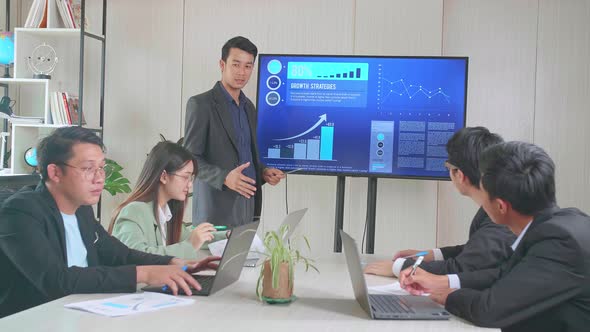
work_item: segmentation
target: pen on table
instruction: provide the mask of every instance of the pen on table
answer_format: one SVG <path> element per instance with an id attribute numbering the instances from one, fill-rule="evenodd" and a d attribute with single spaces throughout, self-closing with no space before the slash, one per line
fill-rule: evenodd
<path id="1" fill-rule="evenodd" d="M 162 288 L 162 292 L 163 290 L 164 292 L 168 290 L 168 285 L 164 285 Z M 182 267 L 182 270 L 186 272 L 188 267 L 186 265 Z"/>
<path id="2" fill-rule="evenodd" d="M 415 263 L 413 264 L 412 269 L 410 274 L 411 276 L 415 275 L 415 273 L 419 265 L 420 265 L 424 258 L 424 256 L 419 256 Z"/>

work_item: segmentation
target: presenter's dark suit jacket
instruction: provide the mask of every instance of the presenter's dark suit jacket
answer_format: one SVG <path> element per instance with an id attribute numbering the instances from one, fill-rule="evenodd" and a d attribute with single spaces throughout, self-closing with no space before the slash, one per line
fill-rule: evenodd
<path id="1" fill-rule="evenodd" d="M 511 246 L 517 238 L 508 227 L 496 224 L 491 220 L 482 207 L 477 212 L 472 221 L 469 232 L 469 239 L 464 245 L 450 246 L 440 248 L 445 260 L 422 263 L 420 267 L 431 273 L 440 275 L 471 271 L 498 267 L 503 262 L 511 256 L 512 252 Z M 414 264 L 414 260 L 409 259 L 404 262 L 403 269 Z"/>
<path id="2" fill-rule="evenodd" d="M 562 209 L 555 207 L 541 212 L 535 217 L 511 258 L 498 268 L 458 274 L 462 288 L 449 295 L 446 304 L 447 310 L 480 326 L 501 328 L 506 331 L 590 331 L 590 217 L 574 208 Z"/>
<path id="3" fill-rule="evenodd" d="M 234 126 L 221 83 L 217 82 L 213 88 L 205 93 L 193 96 L 187 101 L 184 144 L 197 160 L 198 171 L 193 190 L 193 223 L 200 223 L 204 221 L 221 225 L 241 225 L 252 221 L 252 216 L 247 216 L 238 200 L 240 194 L 224 186 L 224 180 L 229 172 L 240 165 Z M 251 198 L 255 200 L 254 215 L 259 216 L 261 211 L 262 195 L 261 185 L 263 184 L 262 175 L 263 166 L 260 161 L 256 142 L 257 112 L 253 103 L 247 98 L 245 108 L 250 129 L 252 158 L 257 177 L 257 188 L 255 196 Z"/>
<path id="4" fill-rule="evenodd" d="M 83 205 L 75 212 L 82 239 L 87 251 L 88 268 L 68 267 L 67 260 L 65 233 L 62 217 L 52 196 L 42 182 L 37 187 L 33 186 L 25 187 L 6 201 L 0 210 L 0 318 L 8 315 L 73 293 L 115 293 L 136 291 L 136 265 L 166 265 L 173 257 L 153 255 L 130 249 L 108 234 L 94 218 L 92 207 Z"/>

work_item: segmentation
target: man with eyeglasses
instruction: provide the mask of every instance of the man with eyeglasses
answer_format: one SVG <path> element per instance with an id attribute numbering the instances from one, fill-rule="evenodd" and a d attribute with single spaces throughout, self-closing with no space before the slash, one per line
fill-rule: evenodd
<path id="1" fill-rule="evenodd" d="M 81 293 L 104 293 L 135 292 L 137 284 L 166 285 L 176 294 L 181 287 L 187 294 L 191 294 L 190 287 L 201 289 L 199 285 L 189 273 L 205 268 L 216 268 L 211 257 L 200 262 L 189 262 L 168 256 L 153 255 L 130 249 L 108 234 L 96 220 L 91 206 L 98 202 L 104 186 L 105 176 L 105 159 L 102 140 L 90 130 L 79 127 L 64 127 L 56 130 L 40 142 L 37 153 L 42 180 L 37 186 L 26 187 L 8 199 L 0 210 L 0 299 L 0 318 L 70 294 Z"/>
<path id="2" fill-rule="evenodd" d="M 590 324 L 590 230 L 590 217 L 576 208 L 560 208 L 556 203 L 555 163 L 543 149 L 530 143 L 518 142 L 509 142 L 494 145 L 485 150 L 480 157 L 481 189 L 480 203 L 494 223 L 505 225 L 518 236 L 512 246 L 515 252 L 498 267 L 445 275 L 433 275 L 419 268 L 412 275 L 409 268 L 401 272 L 400 284 L 413 295 L 429 293 L 432 300 L 444 306 L 449 312 L 478 326 L 500 328 L 505 332 L 526 332 L 549 331 L 571 332 L 588 331 Z"/>
<path id="3" fill-rule="evenodd" d="M 396 253 L 392 260 L 374 262 L 365 267 L 365 273 L 387 276 L 400 276 L 400 271 L 413 265 L 417 256 L 424 256 L 420 268 L 437 275 L 449 274 L 495 267 L 508 258 L 512 252 L 510 246 L 516 237 L 506 226 L 493 223 L 481 206 L 471 221 L 468 240 L 464 245 L 450 246 L 426 250 L 403 250 Z M 480 155 L 485 148 L 503 142 L 502 138 L 483 127 L 467 127 L 456 132 L 449 140 L 446 147 L 449 159 L 445 163 L 452 182 L 459 193 L 470 198 L 480 205 L 481 191 L 479 187 L 480 175 L 478 168 Z"/>

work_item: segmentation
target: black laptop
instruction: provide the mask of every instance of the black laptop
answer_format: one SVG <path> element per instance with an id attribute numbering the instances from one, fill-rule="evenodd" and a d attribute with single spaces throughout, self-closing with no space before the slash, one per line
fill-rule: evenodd
<path id="1" fill-rule="evenodd" d="M 207 296 L 216 292 L 228 286 L 238 280 L 248 254 L 250 247 L 259 225 L 259 220 L 245 225 L 233 228 L 224 251 L 222 258 L 219 263 L 219 267 L 214 275 L 192 275 L 198 281 L 202 288 L 201 290 L 191 289 L 192 295 Z M 172 291 L 168 288 L 164 291 L 162 287 L 151 286 L 142 288 L 145 291 L 172 294 Z M 178 295 L 185 295 L 181 288 L 179 290 Z"/>
<path id="2" fill-rule="evenodd" d="M 444 308 L 427 297 L 423 296 L 399 295 L 386 294 L 386 295 L 369 294 L 361 265 L 360 258 L 356 244 L 353 238 L 340 229 L 342 244 L 356 299 L 364 310 L 374 319 L 401 320 L 448 320 L 451 316 Z"/>

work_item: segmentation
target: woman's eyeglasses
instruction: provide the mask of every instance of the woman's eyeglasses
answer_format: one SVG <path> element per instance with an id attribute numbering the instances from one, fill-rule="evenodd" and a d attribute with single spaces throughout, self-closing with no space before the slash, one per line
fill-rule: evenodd
<path id="1" fill-rule="evenodd" d="M 185 182 L 194 182 L 195 178 L 195 176 L 194 174 L 188 175 L 184 175 L 173 173 L 168 173 L 171 175 L 179 177 L 185 180 Z"/>

